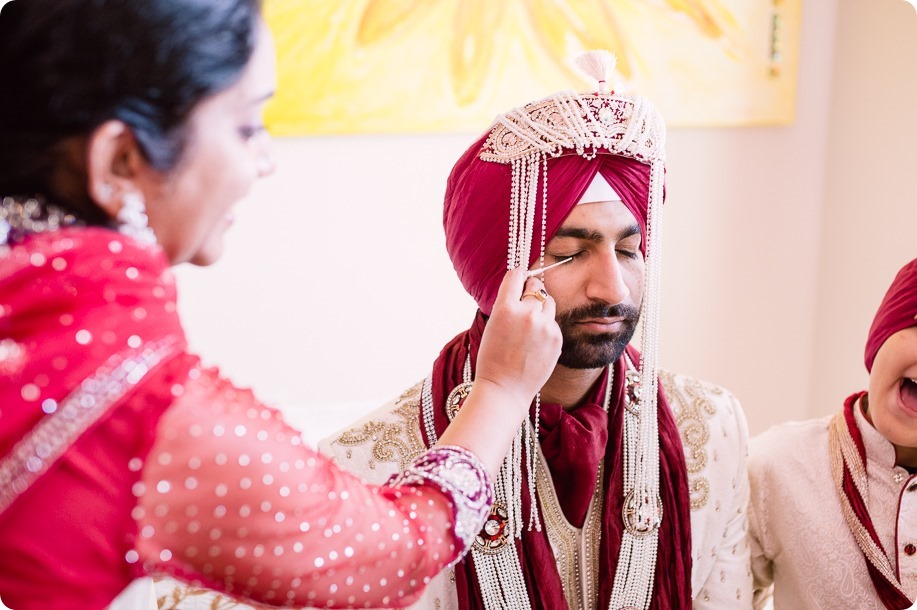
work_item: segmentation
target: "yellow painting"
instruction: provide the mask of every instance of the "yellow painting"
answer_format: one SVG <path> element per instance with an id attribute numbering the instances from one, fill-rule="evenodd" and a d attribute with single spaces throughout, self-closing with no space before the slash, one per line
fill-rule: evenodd
<path id="1" fill-rule="evenodd" d="M 583 91 L 596 88 L 574 66 L 573 58 L 584 50 L 608 49 L 618 58 L 612 85 L 617 92 L 644 94 L 660 107 L 670 126 L 788 125 L 794 116 L 801 0 L 266 0 L 266 14 L 278 45 L 279 88 L 267 114 L 268 127 L 277 135 L 466 132 L 481 132 L 498 113 L 566 88 Z"/>

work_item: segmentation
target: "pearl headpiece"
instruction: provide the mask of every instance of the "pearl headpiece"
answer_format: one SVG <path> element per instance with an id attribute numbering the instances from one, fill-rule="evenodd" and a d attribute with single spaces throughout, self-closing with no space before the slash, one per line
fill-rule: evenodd
<path id="1" fill-rule="evenodd" d="M 480 154 L 481 160 L 512 165 L 512 184 L 507 259 L 507 268 L 527 267 L 532 256 L 537 202 L 541 195 L 539 259 L 543 267 L 546 238 L 548 159 L 572 153 L 587 159 L 606 154 L 626 157 L 650 166 L 650 178 L 645 237 L 645 291 L 641 310 L 642 335 L 639 394 L 636 404 L 628 407 L 636 416 L 625 431 L 624 464 L 624 510 L 622 516 L 625 527 L 611 599 L 610 608 L 648 608 L 651 601 L 662 506 L 659 491 L 659 447 L 657 413 L 659 302 L 661 241 L 661 217 L 665 153 L 665 126 L 662 116 L 647 99 L 607 92 L 607 83 L 614 66 L 614 57 L 606 51 L 591 51 L 578 58 L 577 65 L 598 81 L 598 91 L 590 93 L 561 92 L 498 116 Z M 511 481 L 519 476 L 521 453 L 515 446 L 504 465 L 503 480 Z M 529 457 L 530 489 L 534 491 L 537 446 L 527 446 Z M 521 519 L 516 515 L 514 529 L 517 536 L 521 533 Z M 537 435 L 524 434 L 525 441 L 537 444 Z M 514 492 L 510 496 L 518 495 L 519 485 L 510 485 Z M 538 513 L 531 502 L 536 526 Z M 520 505 L 518 496 L 509 502 Z"/>

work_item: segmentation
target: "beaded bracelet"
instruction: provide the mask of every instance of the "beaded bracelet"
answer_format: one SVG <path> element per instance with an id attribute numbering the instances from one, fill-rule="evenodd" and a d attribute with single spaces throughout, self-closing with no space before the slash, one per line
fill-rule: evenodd
<path id="1" fill-rule="evenodd" d="M 452 445 L 436 446 L 420 455 L 403 471 L 392 476 L 387 483 L 388 486 L 422 486 L 432 484 L 448 496 L 453 505 L 454 517 L 454 533 L 462 542 L 464 546 L 462 554 L 470 547 L 475 537 L 481 530 L 490 511 L 494 496 L 493 485 L 490 477 L 480 460 L 471 452 L 461 447 Z"/>

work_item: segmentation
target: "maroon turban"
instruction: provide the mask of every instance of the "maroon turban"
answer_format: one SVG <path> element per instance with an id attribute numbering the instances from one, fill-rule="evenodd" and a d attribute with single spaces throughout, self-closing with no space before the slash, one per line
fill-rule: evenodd
<path id="1" fill-rule="evenodd" d="M 865 362 L 867 370 L 871 372 L 872 366 L 876 355 L 880 348 L 890 336 L 902 330 L 917 324 L 917 259 L 914 259 L 900 270 L 885 296 L 877 312 L 869 332 L 865 353 Z"/>
<path id="2" fill-rule="evenodd" d="M 443 219 L 448 253 L 466 291 L 473 297 L 484 314 L 489 315 L 507 267 L 512 173 L 512 165 L 482 160 L 480 155 L 487 133 L 467 150 L 454 167 L 447 182 Z M 607 180 L 639 223 L 643 237 L 641 251 L 646 245 L 646 225 L 649 194 L 650 166 L 622 156 L 600 153 L 590 161 L 572 151 L 547 161 L 548 185 L 548 200 L 546 240 L 550 240 L 585 192 L 597 172 Z M 540 236 L 536 228 L 529 266 L 537 260 Z M 537 227 L 541 218 L 543 202 L 539 196 L 535 214 Z"/>

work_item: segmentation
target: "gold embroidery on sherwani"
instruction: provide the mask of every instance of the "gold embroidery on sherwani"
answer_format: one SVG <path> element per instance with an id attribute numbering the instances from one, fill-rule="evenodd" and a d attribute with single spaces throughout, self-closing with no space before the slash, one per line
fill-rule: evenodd
<path id="1" fill-rule="evenodd" d="M 549 541 L 555 553 L 564 594 L 570 610 L 583 610 L 594 606 L 598 593 L 598 572 L 601 531 L 602 501 L 601 485 L 603 470 L 603 462 L 599 466 L 593 496 L 587 511 L 583 529 L 572 526 L 567 520 L 560 506 L 549 470 L 543 455 L 539 450 L 541 466 L 538 470 L 538 492 L 541 502 Z"/>
<path id="2" fill-rule="evenodd" d="M 707 504 L 709 493 L 709 482 L 706 477 L 699 475 L 708 463 L 706 444 L 710 436 L 707 418 L 715 414 L 716 407 L 708 396 L 722 394 L 722 389 L 708 384 L 703 385 L 696 379 L 688 378 L 683 388 L 676 383 L 674 374 L 668 371 L 659 371 L 659 378 L 675 415 L 675 419 L 685 450 L 691 510 L 699 510 Z"/>
<path id="3" fill-rule="evenodd" d="M 884 549 L 873 540 L 866 527 L 856 514 L 848 496 L 843 490 L 844 472 L 845 467 L 849 470 L 851 478 L 864 503 L 868 513 L 869 509 L 868 477 L 865 463 L 861 459 L 858 449 L 851 435 L 843 413 L 834 414 L 829 425 L 829 441 L 832 475 L 843 515 L 852 534 L 866 558 L 882 575 L 891 586 L 898 590 L 902 596 L 907 597 L 896 570 Z"/>
<path id="4" fill-rule="evenodd" d="M 426 448 L 420 436 L 420 396 L 421 384 L 419 383 L 403 393 L 396 402 L 392 413 L 400 418 L 400 421 L 379 421 L 371 420 L 359 427 L 345 431 L 332 442 L 351 447 L 372 443 L 371 456 L 369 463 L 369 468 L 375 468 L 376 462 L 396 462 L 399 469 L 403 469 L 416 457 L 425 452 Z M 346 457 L 351 458 L 350 449 Z"/>

